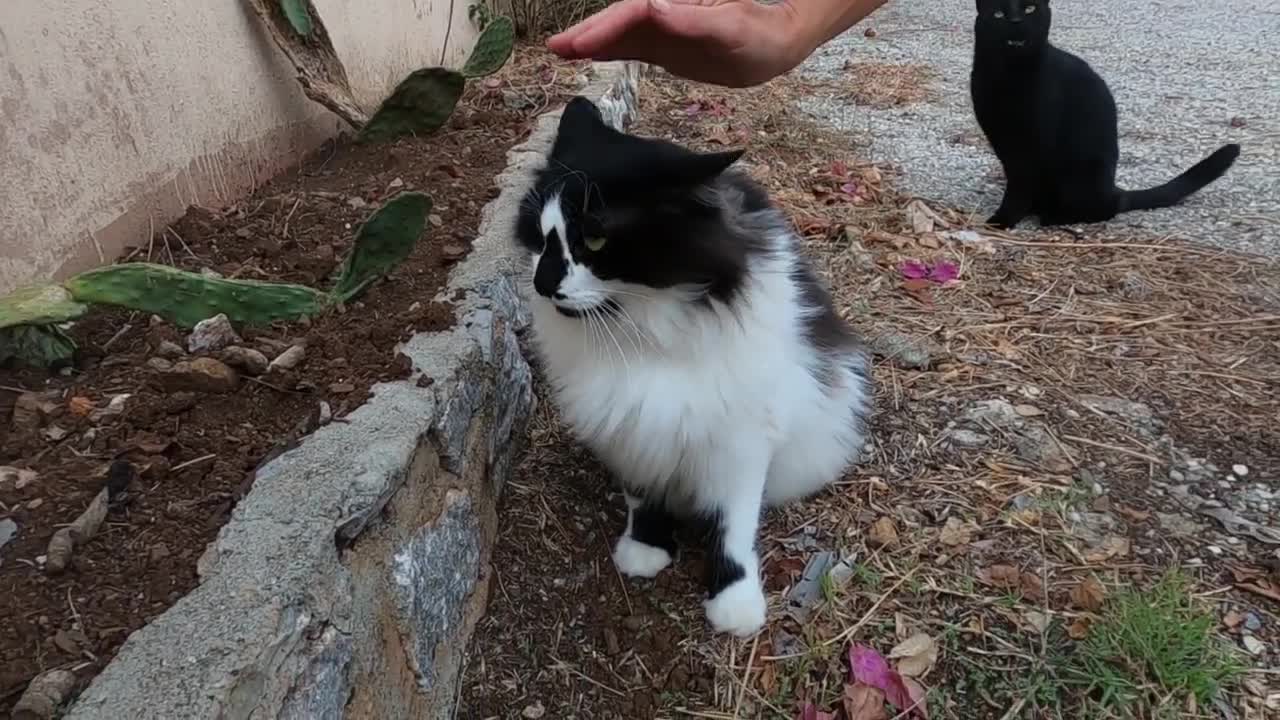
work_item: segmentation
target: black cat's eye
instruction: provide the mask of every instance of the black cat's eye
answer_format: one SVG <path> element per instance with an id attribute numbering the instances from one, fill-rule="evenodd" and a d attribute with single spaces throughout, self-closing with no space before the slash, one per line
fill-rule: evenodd
<path id="1" fill-rule="evenodd" d="M 1024 14 L 1033 14 L 1037 9 L 1037 4 L 1029 4 L 1024 9 Z"/>
<path id="2" fill-rule="evenodd" d="M 607 238 L 603 236 L 588 236 L 584 238 L 584 244 L 591 252 L 598 252 L 603 249 L 607 241 Z"/>
<path id="3" fill-rule="evenodd" d="M 1002 19 L 1006 16 L 1003 10 L 997 10 L 993 13 L 993 17 L 997 19 Z"/>

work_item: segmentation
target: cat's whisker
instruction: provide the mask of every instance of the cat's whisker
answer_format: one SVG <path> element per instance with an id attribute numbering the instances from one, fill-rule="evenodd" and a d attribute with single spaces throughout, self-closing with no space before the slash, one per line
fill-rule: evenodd
<path id="1" fill-rule="evenodd" d="M 597 307 L 592 310 L 600 320 L 601 327 L 608 333 L 619 353 L 619 357 L 627 371 L 629 377 L 630 371 L 630 365 L 621 346 L 609 325 L 608 321 L 601 310 Z"/>

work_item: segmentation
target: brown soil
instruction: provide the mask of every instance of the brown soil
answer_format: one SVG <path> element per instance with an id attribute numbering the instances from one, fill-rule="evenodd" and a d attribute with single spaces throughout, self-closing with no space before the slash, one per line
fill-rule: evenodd
<path id="1" fill-rule="evenodd" d="M 1259 637 L 1275 648 L 1280 574 L 1266 580 L 1272 549 L 1199 518 L 1202 530 L 1187 536 L 1161 526 L 1158 513 L 1196 517 L 1168 496 L 1170 444 L 1225 467 L 1238 462 L 1275 490 L 1280 446 L 1273 428 L 1280 367 L 1272 356 L 1244 352 L 1280 343 L 1274 263 L 1142 237 L 1110 236 L 1106 226 L 1077 235 L 1066 232 L 987 233 L 976 247 L 961 246 L 940 231 L 975 227 L 961 212 L 938 210 L 938 232 L 913 230 L 890 169 L 862 163 L 850 138 L 826 132 L 793 111 L 795 96 L 815 89 L 798 78 L 733 93 L 660 77 L 644 84 L 639 132 L 706 149 L 748 145 L 744 162 L 794 220 L 846 317 L 868 335 L 888 328 L 930 342 L 932 361 L 918 368 L 878 356 L 874 452 L 826 494 L 768 515 L 759 541 L 773 610 L 768 628 L 752 641 L 712 636 L 702 615 L 701 546 L 685 544 L 676 563 L 652 581 L 622 579 L 609 554 L 624 525 L 623 504 L 602 466 L 566 435 L 544 393 L 528 450 L 507 488 L 493 561 L 494 592 L 471 646 L 459 711 L 465 720 L 500 718 L 763 718 L 793 720 L 803 700 L 838 709 L 848 673 L 843 657 L 851 641 L 887 652 L 911 633 L 934 637 L 941 657 L 920 680 L 929 689 L 930 717 L 957 720 L 1092 717 L 1069 688 L 1060 688 L 1061 714 L 1029 694 L 1051 660 L 1070 652 L 1095 616 L 1072 598 L 1086 578 L 1098 578 L 1110 592 L 1149 585 L 1171 567 L 1188 573 L 1230 643 L 1240 643 L 1239 616 L 1265 618 Z M 1006 436 L 979 450 L 961 451 L 942 441 L 949 424 L 974 402 L 1007 397 L 1048 429 L 1070 455 L 1070 468 L 1026 460 Z M 804 624 L 782 613 L 782 598 L 819 549 L 855 558 L 853 579 L 825 595 Z M 1151 439 L 1119 419 L 1092 413 L 1078 399 L 1090 393 L 1147 403 L 1169 438 Z M 956 262 L 961 281 L 937 288 L 903 280 L 899 263 L 910 258 Z M 1111 518 L 1104 553 L 1092 551 L 1078 530 L 1095 515 Z M 1245 717 L 1262 702 L 1257 691 L 1271 679 L 1256 673 L 1252 690 L 1227 695 Z M 1029 591 L 990 586 L 999 566 L 1020 568 Z M 1050 632 L 1029 631 L 1026 617 L 1052 617 Z"/>
<path id="2" fill-rule="evenodd" d="M 551 63 L 541 50 L 521 49 L 503 73 L 471 85 L 448 127 L 433 136 L 376 147 L 357 146 L 345 138 L 329 144 L 245 200 L 222 210 L 192 207 L 183 218 L 126 255 L 126 259 L 168 263 L 189 270 L 211 269 L 227 277 L 295 282 L 325 287 L 350 246 L 355 231 L 380 203 L 401 191 L 422 190 L 434 199 L 428 231 L 409 259 L 347 308 L 304 323 L 240 330 L 246 345 L 272 357 L 289 343 L 306 340 L 306 360 L 294 370 L 242 381 L 235 392 L 222 395 L 165 392 L 147 362 L 163 339 L 186 345 L 183 331 L 126 310 L 95 308 L 70 332 L 81 348 L 74 367 L 52 375 L 43 371 L 0 369 L 0 464 L 35 470 L 39 478 L 19 490 L 14 483 L 0 484 L 0 519 L 16 521 L 19 532 L 0 552 L 0 714 L 5 714 L 32 677 L 51 668 L 73 668 L 85 683 L 110 660 L 127 636 L 164 611 L 197 584 L 196 561 L 250 487 L 255 467 L 315 427 L 322 401 L 338 419 L 365 401 L 372 384 L 407 377 L 411 363 L 393 347 L 415 332 L 444 329 L 454 321 L 452 307 L 430 302 L 447 278 L 448 267 L 468 251 L 485 203 L 495 195 L 494 177 L 504 168 L 507 149 L 527 136 L 535 116 L 563 97 L 577 66 Z M 66 573 L 45 573 L 42 562 L 52 533 L 76 519 L 103 484 L 106 469 L 115 458 L 127 458 L 141 474 L 115 503 L 97 535 L 77 551 Z M 19 428 L 10 422 L 18 395 L 29 390 L 47 394 L 47 412 L 37 428 Z M 97 409 L 122 392 L 131 394 L 123 414 L 94 423 L 86 417 L 87 402 Z"/>

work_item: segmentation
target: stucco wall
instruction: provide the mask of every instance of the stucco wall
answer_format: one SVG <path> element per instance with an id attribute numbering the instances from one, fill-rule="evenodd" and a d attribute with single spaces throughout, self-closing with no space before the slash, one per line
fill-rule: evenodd
<path id="1" fill-rule="evenodd" d="M 192 204 L 223 208 L 345 127 L 334 116 L 302 95 L 292 69 L 245 3 L 238 0 L 4 0 L 0 2 L 0 293 L 33 281 L 62 277 L 114 258 L 122 246 L 144 242 L 150 227 L 171 221 Z M 314 0 L 348 72 L 357 100 L 369 111 L 408 72 L 428 64 L 461 64 L 475 39 L 475 30 L 467 19 L 468 0 Z"/>

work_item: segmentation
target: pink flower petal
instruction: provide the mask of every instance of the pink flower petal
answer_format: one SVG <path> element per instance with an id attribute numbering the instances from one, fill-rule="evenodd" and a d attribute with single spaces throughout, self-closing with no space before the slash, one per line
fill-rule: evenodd
<path id="1" fill-rule="evenodd" d="M 888 702 L 901 711 L 912 706 L 913 702 L 901 676 L 890 668 L 886 660 L 874 649 L 860 645 L 853 645 L 849 651 L 850 673 L 853 681 L 860 682 L 883 691 Z"/>
<path id="2" fill-rule="evenodd" d="M 930 273 L 929 269 L 924 263 L 914 260 L 903 261 L 900 267 L 901 274 L 908 279 L 923 279 L 928 277 Z"/>
<path id="3" fill-rule="evenodd" d="M 939 283 L 946 283 L 959 277 L 959 268 L 953 263 L 944 261 L 937 264 L 930 269 L 928 275 L 929 279 Z"/>
<path id="4" fill-rule="evenodd" d="M 858 184 L 851 182 L 841 185 L 840 190 L 844 193 L 848 195 L 853 196 L 857 194 L 858 188 Z"/>

